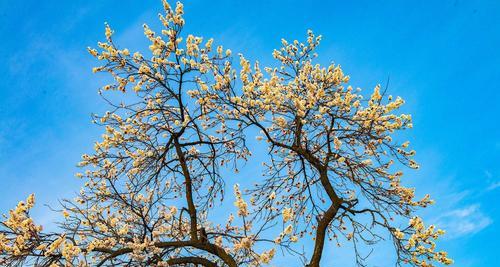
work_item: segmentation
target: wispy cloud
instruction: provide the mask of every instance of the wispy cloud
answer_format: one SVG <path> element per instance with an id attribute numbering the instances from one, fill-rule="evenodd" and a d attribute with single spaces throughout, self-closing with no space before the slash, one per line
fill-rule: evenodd
<path id="1" fill-rule="evenodd" d="M 497 181 L 497 179 L 495 179 L 493 174 L 491 171 L 487 170 L 485 170 L 484 173 L 487 179 L 487 182 L 490 184 L 486 187 L 486 191 L 489 191 L 494 190 L 500 187 L 500 181 Z"/>
<path id="2" fill-rule="evenodd" d="M 493 190 L 494 190 L 500 187 L 500 182 L 495 182 L 491 184 L 490 184 L 487 189 L 488 191 Z"/>
<path id="3" fill-rule="evenodd" d="M 491 218 L 481 212 L 479 204 L 473 204 L 465 207 L 453 210 L 444 214 L 437 218 L 438 224 L 442 228 L 447 231 L 447 237 L 451 239 L 474 234 L 479 232 L 489 226 L 493 222 Z"/>

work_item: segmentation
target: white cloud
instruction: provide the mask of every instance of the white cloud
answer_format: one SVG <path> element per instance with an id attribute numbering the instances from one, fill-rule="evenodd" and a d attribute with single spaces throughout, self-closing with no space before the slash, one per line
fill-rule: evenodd
<path id="1" fill-rule="evenodd" d="M 484 229 L 488 226 L 493 222 L 491 218 L 481 212 L 479 204 L 474 204 L 462 208 L 453 210 L 444 214 L 437 218 L 438 223 L 439 227 L 447 231 L 447 238 L 451 239 L 461 237 L 467 235 L 471 235 L 479 232 Z"/>
<path id="2" fill-rule="evenodd" d="M 489 192 L 489 190 L 493 190 L 499 187 L 500 187 L 500 182 L 495 182 L 491 184 L 490 184 L 487 189 Z"/>
<path id="3" fill-rule="evenodd" d="M 489 183 L 488 188 L 487 186 L 486 191 L 489 191 L 494 190 L 500 187 L 500 181 L 495 181 L 494 176 L 489 170 L 485 170 L 484 173 L 484 174 L 487 178 L 487 182 Z"/>

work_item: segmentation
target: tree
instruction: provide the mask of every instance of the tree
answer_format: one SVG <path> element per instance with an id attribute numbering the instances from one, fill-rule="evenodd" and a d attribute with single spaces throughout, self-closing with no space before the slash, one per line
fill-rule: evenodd
<path id="1" fill-rule="evenodd" d="M 392 101 L 378 85 L 366 100 L 360 91 L 347 86 L 349 79 L 338 65 L 321 66 L 312 62 L 321 37 L 308 32 L 306 43 L 282 41 L 282 47 L 272 53 L 279 66 L 261 69 L 257 62 L 253 65 L 240 54 L 240 67 L 232 67 L 231 52 L 193 35 L 183 35 L 183 5 L 179 2 L 174 9 L 167 2 L 163 2 L 165 14 L 159 16 L 164 28 L 159 35 L 144 24 L 144 33 L 151 42 L 147 56 L 117 47 L 113 41 L 113 30 L 106 24 L 106 41 L 98 44 L 99 49 L 89 48 L 89 52 L 104 64 L 93 71 L 110 73 L 115 80 L 100 92 L 112 110 L 100 116 L 94 115 L 94 122 L 106 129 L 93 154 L 83 156 L 80 165 L 85 171 L 76 175 L 86 182 L 75 200 L 61 200 L 59 232 L 47 233 L 31 218 L 29 210 L 36 204 L 33 194 L 6 215 L 0 226 L 0 264 L 4 266 L 34 265 L 45 266 L 259 266 L 271 263 L 277 249 L 295 256 L 307 266 L 320 266 L 326 242 L 352 243 L 356 253 L 356 264 L 363 266 L 366 258 L 359 247 L 372 247 L 385 237 L 392 239 L 399 265 L 432 266 L 436 263 L 452 264 L 445 252 L 435 250 L 435 240 L 444 232 L 431 225 L 427 227 L 414 211 L 433 203 L 429 196 L 415 201 L 414 190 L 401 185 L 402 167 L 419 168 L 412 158 L 415 152 L 393 137 L 398 131 L 412 127 L 410 115 L 395 113 L 404 101 L 399 97 Z M 252 159 L 246 137 L 256 133 L 269 149 L 264 165 L 264 175 L 251 187 L 241 190 L 239 184 L 233 184 L 236 217 L 223 210 L 227 217 L 221 218 L 213 215 L 226 201 L 224 190 L 232 171 L 237 172 L 238 166 Z M 118 103 L 104 92 L 114 90 L 128 94 Z M 304 241 L 313 239 L 313 246 L 302 252 L 298 249 Z"/>

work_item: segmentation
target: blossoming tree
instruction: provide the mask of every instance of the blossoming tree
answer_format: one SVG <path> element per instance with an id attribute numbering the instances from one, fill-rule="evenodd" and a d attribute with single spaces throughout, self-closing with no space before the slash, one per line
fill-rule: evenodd
<path id="1" fill-rule="evenodd" d="M 183 7 L 180 2 L 173 8 L 163 1 L 165 13 L 159 16 L 164 28 L 158 34 L 144 24 L 144 35 L 152 42 L 147 55 L 119 48 L 113 41 L 113 32 L 107 24 L 105 30 L 106 41 L 98 44 L 98 49 L 89 48 L 89 53 L 104 63 L 93 72 L 108 72 L 115 81 L 103 87 L 104 91 L 122 91 L 128 96 L 118 104 L 100 91 L 112 110 L 94 118 L 106 130 L 92 155 L 83 155 L 80 165 L 85 171 L 76 175 L 86 182 L 75 200 L 62 200 L 59 232 L 46 232 L 29 215 L 35 201 L 33 194 L 6 215 L 0 225 L 0 265 L 5 266 L 33 265 L 38 266 L 258 266 L 271 264 L 277 250 L 295 256 L 294 262 L 307 266 L 329 265 L 323 256 L 326 242 L 353 243 L 357 265 L 365 265 L 365 256 L 357 249 L 361 246 L 375 246 L 383 237 L 393 240 L 398 265 L 433 266 L 437 263 L 448 264 L 452 262 L 444 252 L 435 250 L 435 241 L 443 232 L 414 215 L 415 210 L 433 203 L 429 196 L 416 200 L 413 189 L 401 185 L 402 167 L 418 168 L 408 142 L 401 143 L 392 138 L 397 131 L 411 127 L 411 116 L 395 112 L 404 103 L 401 98 L 386 97 L 378 85 L 366 100 L 360 92 L 347 85 L 349 79 L 338 65 L 321 66 L 312 62 L 321 37 L 309 32 L 305 43 L 282 41 L 283 47 L 272 54 L 278 65 L 261 69 L 258 63 L 252 64 L 240 54 L 240 66 L 234 67 L 231 61 L 231 51 L 213 45 L 213 40 L 183 34 Z M 242 189 L 233 183 L 234 196 L 225 196 L 228 170 L 235 171 L 242 162 L 253 160 L 245 138 L 256 131 L 261 133 L 256 137 L 268 147 L 268 158 L 264 160 L 263 174 L 252 187 Z M 228 214 L 223 218 L 213 215 L 227 198 L 236 205 L 236 215 Z M 305 242 L 313 246 L 300 251 Z"/>

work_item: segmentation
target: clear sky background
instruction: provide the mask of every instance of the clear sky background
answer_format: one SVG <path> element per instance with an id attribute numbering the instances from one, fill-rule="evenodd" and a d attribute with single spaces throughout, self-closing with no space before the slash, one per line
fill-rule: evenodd
<path id="1" fill-rule="evenodd" d="M 417 187 L 418 192 L 430 192 L 437 203 L 422 214 L 428 221 L 439 224 L 449 233 L 438 245 L 448 251 L 458 266 L 498 266 L 500 227 L 499 201 L 500 191 L 500 68 L 500 1 L 488 1 L 270 1 L 198 0 L 185 2 L 186 31 L 206 37 L 213 37 L 217 43 L 265 63 L 270 62 L 272 50 L 280 45 L 280 38 L 295 39 L 304 38 L 307 28 L 324 36 L 319 52 L 321 62 L 333 61 L 340 64 L 351 77 L 351 84 L 370 91 L 378 82 L 384 85 L 390 76 L 389 93 L 403 97 L 408 102 L 404 110 L 414 115 L 414 129 L 404 134 L 413 144 L 422 167 L 418 172 L 410 173 L 404 181 Z M 146 48 L 141 26 L 143 22 L 158 26 L 156 14 L 162 10 L 160 1 L 105 0 L 43 1 L 16 1 L 0 0 L 0 211 L 5 212 L 30 193 L 35 192 L 39 203 L 57 206 L 57 199 L 71 196 L 78 190 L 80 181 L 73 177 L 81 154 L 90 150 L 102 131 L 90 123 L 90 113 L 105 111 L 106 106 L 96 93 L 99 86 L 104 85 L 103 77 L 91 74 L 91 67 L 98 64 L 86 51 L 86 46 L 95 46 L 98 40 L 103 40 L 104 22 L 108 22 L 115 31 L 117 43 L 132 50 Z M 353 266 L 352 258 L 329 247 L 325 266 Z M 55 220 L 47 207 L 39 206 L 34 215 L 45 224 Z M 383 255 L 372 260 L 369 266 L 391 266 Z"/>

